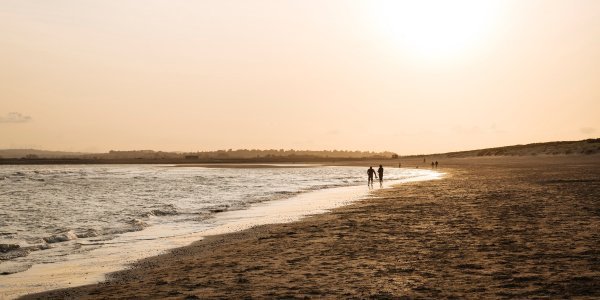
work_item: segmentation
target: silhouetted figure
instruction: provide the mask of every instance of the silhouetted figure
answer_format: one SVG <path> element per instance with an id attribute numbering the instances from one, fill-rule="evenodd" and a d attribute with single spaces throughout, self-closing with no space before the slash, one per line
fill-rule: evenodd
<path id="1" fill-rule="evenodd" d="M 371 165 L 367 171 L 368 177 L 368 185 L 372 185 L 373 183 L 373 176 L 375 175 L 375 171 L 372 167 Z"/>
<path id="2" fill-rule="evenodd" d="M 434 162 L 431 162 L 431 166 L 433 170 L 434 168 L 434 164 L 435 166 Z"/>
<path id="3" fill-rule="evenodd" d="M 435 161 L 435 167 L 437 170 L 438 166 L 438 161 Z"/>
<path id="4" fill-rule="evenodd" d="M 399 162 L 398 167 L 401 168 L 401 163 L 400 164 Z"/>
<path id="5" fill-rule="evenodd" d="M 379 174 L 379 187 L 382 188 L 383 186 L 383 166 L 381 165 L 379 165 L 379 169 L 377 169 L 377 174 Z"/>
<path id="6" fill-rule="evenodd" d="M 427 162 L 426 161 L 425 157 L 424 159 L 423 157 L 423 163 Z"/>

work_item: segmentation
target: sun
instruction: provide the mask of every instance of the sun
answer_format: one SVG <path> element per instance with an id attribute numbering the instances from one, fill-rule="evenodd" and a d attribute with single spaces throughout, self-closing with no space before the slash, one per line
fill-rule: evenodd
<path id="1" fill-rule="evenodd" d="M 423 58 L 445 58 L 460 55 L 481 43 L 488 33 L 499 10 L 498 2 L 480 0 L 476 1 L 463 0 L 453 1 L 438 1 L 430 0 L 408 1 L 387 1 L 372 1 L 374 22 L 385 37 L 406 51 Z"/>

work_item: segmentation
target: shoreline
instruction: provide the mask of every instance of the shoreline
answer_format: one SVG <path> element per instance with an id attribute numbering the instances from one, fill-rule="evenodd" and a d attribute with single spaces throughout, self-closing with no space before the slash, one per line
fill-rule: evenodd
<path id="1" fill-rule="evenodd" d="M 210 224 L 188 224 L 188 228 L 194 227 L 193 232 L 181 231 L 180 224 L 172 224 L 173 228 L 163 225 L 152 226 L 142 231 L 122 234 L 111 242 L 91 251 L 96 251 L 92 254 L 75 255 L 65 261 L 48 264 L 37 264 L 25 271 L 1 276 L 2 284 L 0 284 L 0 297 L 14 298 L 33 292 L 42 292 L 59 288 L 67 288 L 102 282 L 106 279 L 106 275 L 126 269 L 138 260 L 168 252 L 175 248 L 187 246 L 208 236 L 223 234 L 244 230 L 254 226 L 297 221 L 305 216 L 324 213 L 330 210 L 367 197 L 371 192 L 362 185 L 323 189 L 300 194 L 293 197 L 253 204 L 249 209 L 228 211 L 217 214 Z M 386 182 L 385 186 L 415 180 L 427 180 L 435 177 L 432 172 L 422 172 L 423 175 L 390 182 Z M 84 242 L 83 247 L 90 247 Z"/>
<path id="2" fill-rule="evenodd" d="M 600 202 L 600 160 L 596 157 L 558 158 L 536 158 L 512 160 L 466 160 L 444 161 L 442 171 L 449 173 L 444 179 L 406 184 L 393 189 L 377 191 L 375 197 L 292 223 L 259 226 L 244 231 L 212 237 L 162 255 L 138 261 L 133 268 L 112 274 L 110 280 L 99 284 L 29 295 L 22 299 L 97 298 L 240 298 L 245 297 L 390 298 L 404 296 L 411 298 L 540 298 L 600 298 L 600 254 L 597 250 L 600 242 Z"/>

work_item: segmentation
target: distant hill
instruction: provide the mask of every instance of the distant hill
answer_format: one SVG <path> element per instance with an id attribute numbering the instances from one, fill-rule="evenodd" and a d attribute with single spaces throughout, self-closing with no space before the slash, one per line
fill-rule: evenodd
<path id="1" fill-rule="evenodd" d="M 152 159 L 175 158 L 200 159 L 216 159 L 220 160 L 237 159 L 264 159 L 282 160 L 290 159 L 288 160 L 315 158 L 357 159 L 360 158 L 389 158 L 396 154 L 388 151 L 382 152 L 358 151 L 332 150 L 314 151 L 316 150 L 270 149 L 263 150 L 255 149 L 238 149 L 236 150 L 230 149 L 228 150 L 207 151 L 195 152 L 168 152 L 148 150 L 122 151 L 116 151 L 112 150 L 107 153 L 87 155 L 83 157 L 91 157 L 99 159 Z"/>
<path id="2" fill-rule="evenodd" d="M 428 156 L 433 156 L 453 158 L 492 156 L 525 156 L 548 155 L 583 155 L 600 154 L 600 138 L 575 141 L 562 141 L 539 143 L 534 143 L 522 145 L 518 145 L 490 148 L 475 150 L 464 151 L 427 155 Z"/>
<path id="3" fill-rule="evenodd" d="M 388 159 L 398 157 L 395 153 L 386 151 L 382 152 L 332 150 L 321 151 L 272 149 L 267 150 L 249 149 L 191 152 L 168 152 L 148 150 L 120 151 L 110 151 L 106 153 L 90 153 L 55 151 L 28 149 L 6 149 L 0 151 L 0 160 L 5 163 L 143 163 L 176 163 L 187 162 L 191 163 L 206 162 L 284 162 L 307 161 L 331 161 L 375 159 Z M 454 152 L 436 154 L 401 156 L 404 158 L 430 156 L 453 158 L 492 156 L 573 155 L 585 155 L 600 154 L 600 138 L 577 141 L 562 141 L 509 146 Z"/>
<path id="4" fill-rule="evenodd" d="M 0 151 L 0 160 L 5 164 L 18 163 L 148 163 L 215 162 L 286 162 L 305 161 L 358 160 L 370 158 L 385 159 L 398 155 L 388 151 L 380 152 L 333 150 L 314 151 L 310 150 L 298 150 L 270 149 L 266 150 L 250 149 L 226 150 L 191 152 L 170 152 L 147 150 L 118 151 L 112 150 L 106 153 L 87 153 L 52 151 L 29 149 L 9 149 Z"/>
<path id="5" fill-rule="evenodd" d="M 83 155 L 86 153 L 75 152 L 53 151 L 42 150 L 30 149 L 3 149 L 5 150 L 0 149 L 0 158 L 25 158 L 23 157 L 32 158 L 71 158 Z"/>

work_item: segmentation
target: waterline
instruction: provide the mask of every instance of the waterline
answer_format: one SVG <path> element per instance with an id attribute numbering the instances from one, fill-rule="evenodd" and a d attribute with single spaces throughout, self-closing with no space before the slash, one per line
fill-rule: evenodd
<path id="1" fill-rule="evenodd" d="M 126 268 L 128 264 L 143 258 L 160 254 L 167 250 L 188 245 L 207 236 L 244 230 L 254 226 L 297 221 L 306 216 L 324 213 L 330 210 L 366 198 L 371 190 L 365 185 L 355 186 L 328 188 L 301 194 L 288 198 L 252 204 L 247 209 L 221 212 L 217 214 L 211 220 L 200 222 L 163 222 L 136 232 L 126 232 L 100 246 L 93 243 L 80 242 L 81 247 L 90 250 L 70 255 L 67 260 L 45 264 L 36 264 L 26 271 L 0 277 L 0 297 L 11 298 L 30 293 L 95 283 L 105 280 L 105 275 Z M 383 188 L 388 188 L 396 184 L 414 181 L 430 180 L 440 178 L 442 174 L 427 170 L 419 170 L 414 176 L 398 180 L 384 182 Z M 42 255 L 41 250 L 30 255 Z M 375 183 L 375 189 L 379 189 L 379 184 Z"/>

